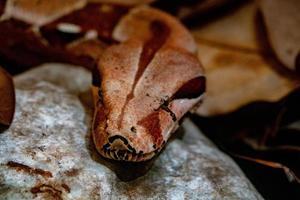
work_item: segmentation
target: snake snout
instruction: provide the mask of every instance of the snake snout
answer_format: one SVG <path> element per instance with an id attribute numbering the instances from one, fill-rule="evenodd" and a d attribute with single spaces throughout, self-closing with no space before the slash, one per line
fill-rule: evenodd
<path id="1" fill-rule="evenodd" d="M 115 151 L 124 150 L 131 150 L 131 147 L 126 138 L 120 135 L 115 135 L 108 138 L 109 143 L 108 141 L 108 143 L 111 150 L 117 150 Z"/>

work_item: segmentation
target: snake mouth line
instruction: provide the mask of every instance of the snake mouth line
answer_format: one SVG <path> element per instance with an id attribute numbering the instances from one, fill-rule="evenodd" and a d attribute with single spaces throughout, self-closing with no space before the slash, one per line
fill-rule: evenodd
<path id="1" fill-rule="evenodd" d="M 148 160 L 150 159 L 161 150 L 161 148 L 154 151 L 148 153 L 144 153 L 141 151 L 138 153 L 132 152 L 128 150 L 122 150 L 108 149 L 102 148 L 100 152 L 103 157 L 107 158 L 120 161 L 137 162 Z"/>
<path id="2" fill-rule="evenodd" d="M 101 149 L 99 149 L 100 154 L 104 157 L 107 158 L 120 161 L 137 162 L 144 161 L 148 160 L 155 156 L 161 149 L 161 147 L 157 148 L 156 149 L 153 145 L 154 149 L 152 151 L 145 153 L 142 151 L 138 151 L 130 144 L 126 138 L 121 135 L 115 135 L 108 138 L 107 143 L 104 144 Z"/>

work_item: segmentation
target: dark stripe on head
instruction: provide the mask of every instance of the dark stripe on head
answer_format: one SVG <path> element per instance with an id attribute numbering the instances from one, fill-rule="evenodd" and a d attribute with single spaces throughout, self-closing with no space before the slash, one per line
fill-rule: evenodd
<path id="1" fill-rule="evenodd" d="M 118 127 L 120 127 L 123 119 L 124 113 L 125 108 L 128 103 L 133 97 L 133 92 L 135 88 L 137 83 L 151 61 L 155 55 L 155 54 L 163 45 L 166 41 L 168 37 L 170 34 L 170 28 L 164 23 L 160 21 L 156 20 L 150 24 L 150 29 L 152 34 L 150 38 L 144 43 L 141 55 L 139 60 L 139 64 L 137 73 L 136 73 L 134 82 L 130 93 L 127 95 L 125 104 L 124 105 L 121 112 L 118 123 Z"/>

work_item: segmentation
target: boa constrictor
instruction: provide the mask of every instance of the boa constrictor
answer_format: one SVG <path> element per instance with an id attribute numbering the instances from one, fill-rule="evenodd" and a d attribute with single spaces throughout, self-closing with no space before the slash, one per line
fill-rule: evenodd
<path id="1" fill-rule="evenodd" d="M 92 89 L 95 107 L 92 129 L 93 140 L 97 149 L 102 156 L 116 160 L 138 162 L 150 159 L 162 149 L 174 131 L 178 128 L 178 124 L 182 117 L 201 100 L 205 89 L 205 79 L 201 65 L 196 56 L 196 44 L 188 30 L 178 21 L 173 17 L 157 9 L 146 6 L 136 6 L 119 15 L 114 21 L 108 19 L 106 27 L 110 27 L 108 32 L 102 31 L 101 37 L 112 41 L 99 58 L 96 67 L 93 71 L 93 80 Z M 57 28 L 58 21 L 41 28 L 41 32 L 49 30 L 53 27 Z M 111 11 L 110 7 L 105 6 L 102 11 L 106 13 Z M 89 21 L 81 27 L 87 32 Z M 46 35 L 46 40 L 51 41 L 51 36 Z M 44 20 L 38 18 L 40 24 Z M 90 13 L 83 13 L 82 17 Z M 34 20 L 28 16 L 28 20 Z"/>

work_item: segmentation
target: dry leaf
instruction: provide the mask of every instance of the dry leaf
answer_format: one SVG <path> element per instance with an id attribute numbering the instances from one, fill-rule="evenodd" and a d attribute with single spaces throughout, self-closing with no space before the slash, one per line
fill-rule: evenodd
<path id="1" fill-rule="evenodd" d="M 13 117 L 15 109 L 15 96 L 14 87 L 13 83 L 12 78 L 7 72 L 0 67 L 0 128 L 2 129 L 4 125 L 6 127 L 10 125 L 13 119 Z"/>
<path id="2" fill-rule="evenodd" d="M 198 47 L 199 57 L 206 71 L 207 85 L 206 97 L 200 107 L 198 108 L 197 113 L 204 116 L 211 116 L 231 112 L 251 102 L 260 100 L 271 101 L 276 101 L 286 95 L 298 86 L 299 83 L 282 76 L 272 69 L 268 62 L 259 53 L 249 53 L 213 45 L 204 44 L 200 40 Z"/>
<path id="3" fill-rule="evenodd" d="M 26 22 L 32 24 L 40 26 L 50 22 L 66 14 L 70 13 L 75 10 L 79 9 L 86 5 L 86 0 L 50 0 L 52 1 L 44 0 L 7 0 L 5 12 L 6 17 L 12 17 Z"/>
<path id="4" fill-rule="evenodd" d="M 254 3 L 248 3 L 238 9 L 232 12 L 223 17 L 211 22 L 203 27 L 195 28 L 192 31 L 194 36 L 197 38 L 208 42 L 221 44 L 225 46 L 233 47 L 237 47 L 239 49 L 243 49 L 247 51 L 255 51 L 260 50 L 259 40 L 257 40 L 256 31 L 255 16 L 257 8 Z"/>
<path id="5" fill-rule="evenodd" d="M 287 67 L 291 69 L 300 68 L 299 62 L 297 67 L 296 57 L 300 57 L 300 0 L 280 0 L 276 1 L 270 0 L 260 0 L 259 3 L 260 7 L 264 20 L 267 30 L 268 38 L 271 44 L 271 45 L 280 61 Z"/>
<path id="6" fill-rule="evenodd" d="M 195 36 L 198 43 L 198 52 L 199 58 L 203 65 L 206 71 L 207 83 L 207 90 L 206 97 L 197 111 L 198 114 L 205 116 L 211 116 L 231 112 L 251 102 L 260 100 L 269 101 L 276 101 L 283 97 L 298 86 L 299 82 L 286 77 L 276 71 L 270 61 L 269 55 L 263 54 L 256 35 L 255 20 L 256 6 L 252 3 L 247 4 L 231 14 L 200 28 L 193 30 Z"/>

